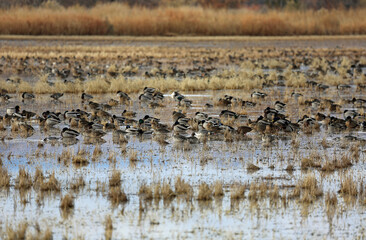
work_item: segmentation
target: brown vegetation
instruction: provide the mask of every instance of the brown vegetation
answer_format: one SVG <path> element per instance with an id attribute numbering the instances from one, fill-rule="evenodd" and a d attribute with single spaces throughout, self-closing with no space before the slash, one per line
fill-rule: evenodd
<path id="1" fill-rule="evenodd" d="M 36 8 L 20 7 L 7 10 L 1 10 L 0 19 L 0 34 L 45 35 L 126 35 L 144 36 L 151 35 L 241 35 L 271 36 L 278 35 L 323 35 L 346 34 L 365 34 L 365 9 L 351 10 L 335 10 L 277 11 L 273 10 L 263 13 L 246 9 L 227 10 L 223 9 L 206 9 L 199 7 L 162 7 L 151 9 L 139 7 L 130 7 L 122 4 L 114 3 L 112 4 L 100 4 L 89 9 L 78 6 L 66 8 Z"/>
<path id="2" fill-rule="evenodd" d="M 63 197 L 62 197 L 60 205 L 61 210 L 66 211 L 67 211 L 74 208 L 74 201 L 73 197 L 69 194 L 67 194 Z"/>

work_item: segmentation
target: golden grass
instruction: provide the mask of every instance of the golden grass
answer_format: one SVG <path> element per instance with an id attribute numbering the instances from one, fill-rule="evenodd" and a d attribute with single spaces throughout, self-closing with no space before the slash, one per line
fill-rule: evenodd
<path id="1" fill-rule="evenodd" d="M 31 176 L 25 169 L 21 167 L 20 169 L 19 167 L 19 171 L 17 179 L 15 181 L 15 188 L 17 189 L 24 190 L 28 189 L 32 187 L 33 183 Z"/>
<path id="2" fill-rule="evenodd" d="M 197 198 L 197 200 L 202 201 L 207 201 L 212 199 L 213 192 L 209 185 L 206 183 L 201 183 L 199 186 L 199 190 Z"/>
<path id="3" fill-rule="evenodd" d="M 6 229 L 6 239 L 11 240 L 15 240 L 26 239 L 26 233 L 28 228 L 28 224 L 29 223 L 23 222 L 19 224 L 17 228 L 12 228 L 11 226 L 7 226 Z"/>
<path id="4" fill-rule="evenodd" d="M 220 197 L 224 196 L 223 186 L 221 182 L 220 181 L 216 181 L 213 186 L 213 196 L 216 197 Z"/>
<path id="5" fill-rule="evenodd" d="M 5 188 L 9 188 L 10 186 L 10 175 L 8 173 L 7 169 L 3 168 L 0 164 L 0 189 Z"/>
<path id="6" fill-rule="evenodd" d="M 288 35 L 328 35 L 365 34 L 365 9 L 349 10 L 330 10 L 282 11 L 270 10 L 264 14 L 260 12 L 246 9 L 208 9 L 200 7 L 162 7 L 151 9 L 140 7 L 130 7 L 123 4 L 113 3 L 111 4 L 99 4 L 89 9 L 78 6 L 66 8 L 59 7 L 49 8 L 41 8 L 21 7 L 8 10 L 2 10 L 0 16 L 0 34 L 37 35 L 130 35 L 138 36 L 159 35 L 205 35 L 209 36 L 222 35 L 283 36 Z"/>
<path id="7" fill-rule="evenodd" d="M 152 200 L 154 197 L 152 187 L 147 185 L 144 183 L 140 186 L 139 191 L 138 193 L 142 199 L 147 200 Z"/>
<path id="8" fill-rule="evenodd" d="M 118 186 L 114 187 L 110 187 L 108 194 L 108 198 L 109 198 L 112 204 L 113 205 L 115 206 L 120 204 L 123 203 L 127 202 L 128 200 L 126 193 Z"/>
<path id="9" fill-rule="evenodd" d="M 109 186 L 112 187 L 116 187 L 121 185 L 121 173 L 119 171 L 115 170 L 112 173 L 111 177 L 109 179 Z"/>
<path id="10" fill-rule="evenodd" d="M 176 181 L 175 182 L 175 191 L 177 195 L 183 195 L 187 198 L 189 199 L 191 198 L 193 194 L 193 190 L 192 186 L 183 179 L 181 177 L 177 177 Z"/>
<path id="11" fill-rule="evenodd" d="M 111 216 L 107 216 L 105 222 L 105 239 L 108 240 L 112 239 L 113 227 L 113 222 Z"/>
<path id="12" fill-rule="evenodd" d="M 40 190 L 43 191 L 60 191 L 60 184 L 58 180 L 56 179 L 54 171 L 49 178 L 48 181 L 42 181 L 42 183 L 40 185 Z"/>
<path id="13" fill-rule="evenodd" d="M 248 188 L 247 185 L 243 184 L 234 184 L 231 188 L 231 197 L 230 195 L 231 200 L 239 200 L 245 198 L 245 196 L 244 194 L 246 189 Z"/>
<path id="14" fill-rule="evenodd" d="M 74 208 L 74 201 L 73 197 L 69 194 L 67 194 L 63 197 L 62 197 L 60 205 L 61 210 L 66 211 L 67 211 Z"/>
<path id="15" fill-rule="evenodd" d="M 358 186 L 355 180 L 354 181 L 351 175 L 347 176 L 341 181 L 341 184 L 340 193 L 344 195 L 353 196 L 357 196 L 358 194 Z"/>

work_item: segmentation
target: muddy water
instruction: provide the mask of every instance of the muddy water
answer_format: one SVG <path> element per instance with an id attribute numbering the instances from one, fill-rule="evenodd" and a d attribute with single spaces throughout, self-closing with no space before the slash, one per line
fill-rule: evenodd
<path id="1" fill-rule="evenodd" d="M 95 148 L 95 144 L 90 144 L 80 135 L 77 143 L 68 146 L 59 141 L 54 144 L 45 143 L 40 146 L 46 136 L 60 136 L 60 130 L 68 124 L 64 122 L 51 132 L 41 132 L 38 125 L 32 122 L 36 132 L 27 138 L 23 138 L 7 129 L 5 139 L 0 144 L 3 165 L 11 175 L 11 186 L 9 190 L 0 190 L 0 233 L 5 233 L 7 225 L 13 226 L 23 221 L 29 222 L 32 229 L 37 221 L 43 230 L 47 225 L 52 230 L 54 239 L 71 238 L 99 239 L 104 238 L 106 216 L 111 215 L 113 223 L 113 239 L 151 238 L 156 239 L 187 238 L 251 238 L 272 239 L 325 238 L 329 239 L 342 238 L 352 239 L 365 236 L 365 207 L 357 200 L 352 203 L 346 203 L 341 195 L 337 193 L 338 205 L 334 213 L 328 213 L 322 196 L 310 204 L 302 204 L 296 199 L 288 199 L 285 203 L 282 199 L 272 200 L 267 197 L 258 201 L 248 200 L 248 189 L 243 200 L 235 201 L 230 198 L 231 184 L 238 183 L 264 182 L 270 185 L 279 185 L 281 195 L 286 196 L 303 177 L 310 173 L 314 173 L 324 193 L 339 191 L 342 177 L 352 175 L 358 182 L 365 178 L 365 146 L 359 145 L 360 157 L 350 168 L 327 174 L 313 168 L 307 171 L 301 170 L 300 161 L 315 151 L 329 158 L 343 154 L 353 143 L 349 142 L 345 144 L 337 139 L 349 134 L 349 132 L 334 134 L 321 127 L 320 131 L 311 135 L 297 134 L 298 148 L 292 146 L 293 136 L 285 135 L 268 145 L 264 143 L 258 133 L 250 132 L 245 140 L 227 142 L 222 139 L 209 140 L 196 145 L 186 146 L 175 144 L 169 135 L 166 140 L 169 144 L 165 146 L 159 145 L 153 137 L 141 138 L 134 136 L 126 136 L 128 143 L 124 145 L 114 143 L 111 131 L 104 137 L 105 143 L 99 143 L 103 154 L 96 160 L 91 160 L 91 155 Z M 36 167 L 40 167 L 48 178 L 53 171 L 61 184 L 61 192 L 41 195 L 34 189 L 24 192 L 14 189 L 15 180 L 19 169 L 22 165 L 33 175 Z M 138 195 L 140 185 L 167 182 L 173 187 L 175 179 L 179 176 L 193 186 L 194 194 L 190 201 L 179 196 L 171 201 L 158 200 L 148 201 Z M 48 96 L 37 96 L 35 102 L 21 102 L 19 96 L 13 94 L 12 102 L 7 105 L 2 105 L 0 115 L 4 114 L 7 106 L 14 106 L 18 104 L 23 108 L 40 114 L 46 109 L 61 111 L 84 107 L 78 95 L 65 95 L 60 103 L 51 103 Z M 209 91 L 200 93 L 182 93 L 193 102 L 193 107 L 186 110 L 189 117 L 193 116 L 195 112 L 200 111 L 205 103 L 213 103 L 217 98 L 226 94 L 245 98 L 249 98 L 249 94 L 242 91 Z M 136 95 L 132 95 L 133 104 L 126 109 L 138 111 L 136 120 L 147 114 L 160 118 L 162 123 L 172 124 L 171 113 L 176 107 L 176 103 L 166 95 L 165 107 L 153 110 L 139 105 Z M 114 207 L 108 199 L 108 180 L 113 170 L 121 171 L 122 187 L 130 200 L 126 203 Z M 225 196 L 209 201 L 197 201 L 198 187 L 203 181 L 211 185 L 217 181 L 223 182 Z M 88 166 L 76 166 L 70 162 L 66 164 L 57 160 L 66 150 L 76 154 L 79 149 L 83 149 L 90 153 Z M 264 101 L 259 101 L 255 108 L 246 110 L 247 115 L 254 120 L 260 115 L 267 106 L 272 106 L 275 100 L 279 100 L 284 96 L 272 94 Z M 75 199 L 75 209 L 65 215 L 59 208 L 61 196 L 71 192 Z M 86 187 L 78 192 L 69 189 L 69 183 L 81 175 L 86 183 Z M 292 101 L 287 107 L 292 121 L 296 121 L 301 115 L 295 112 L 299 105 Z M 96 95 L 94 101 L 105 102 L 115 95 Z M 221 107 L 203 110 L 213 117 L 219 114 Z M 122 105 L 113 108 L 110 112 L 119 115 L 127 107 Z M 254 172 L 247 169 L 249 162 L 261 168 Z M 130 151 L 137 151 L 137 161 L 130 161 Z M 355 131 L 352 135 L 366 139 L 365 132 Z M 325 149 L 319 144 L 324 138 L 330 147 Z M 283 170 L 291 163 L 296 170 L 290 172 Z M 324 97 L 334 96 L 335 88 L 331 88 Z M 342 109 L 351 109 L 352 105 L 344 105 Z M 311 92 L 304 90 L 305 96 L 311 96 Z M 352 93 L 342 93 L 344 97 L 351 96 Z M 105 190 L 99 188 L 105 184 Z M 341 117 L 341 112 L 334 115 Z"/>

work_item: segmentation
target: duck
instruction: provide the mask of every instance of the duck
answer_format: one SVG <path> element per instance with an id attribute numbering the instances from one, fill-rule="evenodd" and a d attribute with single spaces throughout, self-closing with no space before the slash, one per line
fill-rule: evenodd
<path id="1" fill-rule="evenodd" d="M 63 93 L 55 93 L 51 95 L 50 96 L 50 97 L 57 101 L 60 99 L 58 98 L 60 98 L 65 94 Z"/>
<path id="2" fill-rule="evenodd" d="M 121 91 L 117 91 L 117 96 L 120 100 L 121 103 L 125 103 L 131 100 L 131 99 L 127 93 Z"/>
<path id="3" fill-rule="evenodd" d="M 11 116 L 14 114 L 19 114 L 20 110 L 20 106 L 16 105 L 18 106 L 7 108 L 6 113 Z"/>
<path id="4" fill-rule="evenodd" d="M 241 135 L 245 135 L 247 133 L 252 131 L 252 128 L 248 126 L 239 126 L 236 131 L 237 133 L 237 134 Z"/>
<path id="5" fill-rule="evenodd" d="M 70 128 L 65 127 L 65 128 L 62 129 L 61 134 L 62 138 L 75 138 L 79 136 L 80 134 L 79 132 Z"/>
<path id="6" fill-rule="evenodd" d="M 266 97 L 267 96 L 269 96 L 265 93 L 259 92 L 258 91 L 254 91 L 251 95 L 252 98 L 262 99 Z"/>
<path id="7" fill-rule="evenodd" d="M 131 111 L 127 111 L 126 108 L 122 113 L 121 115 L 124 117 L 135 117 L 136 116 L 136 112 Z"/>
<path id="8" fill-rule="evenodd" d="M 28 119 L 29 119 L 36 116 L 36 113 L 24 110 L 21 112 L 21 115 Z"/>
<path id="9" fill-rule="evenodd" d="M 220 114 L 218 115 L 222 118 L 237 118 L 238 116 L 239 115 L 235 113 L 235 112 L 227 110 L 222 110 Z"/>
<path id="10" fill-rule="evenodd" d="M 58 118 L 52 115 L 50 115 L 46 118 L 48 119 L 45 119 L 45 125 L 51 127 L 55 126 L 56 125 L 61 123 L 61 120 Z"/>
<path id="11" fill-rule="evenodd" d="M 22 94 L 22 98 L 25 100 L 30 100 L 35 98 L 34 94 L 32 94 L 27 92 L 23 92 Z"/>
<path id="12" fill-rule="evenodd" d="M 110 99 L 108 102 L 108 105 L 112 106 L 116 106 L 120 103 L 118 101 L 114 99 Z"/>
<path id="13" fill-rule="evenodd" d="M 275 110 L 280 111 L 284 111 L 284 110 L 286 106 L 286 104 L 282 102 L 278 101 L 276 101 L 274 105 L 275 109 Z"/>
<path id="14" fill-rule="evenodd" d="M 353 105 L 357 107 L 361 107 L 365 105 L 366 104 L 366 100 L 364 99 L 359 99 L 353 98 L 352 101 Z"/>
<path id="15" fill-rule="evenodd" d="M 343 114 L 345 119 L 347 119 L 347 117 L 349 117 L 353 118 L 357 116 L 358 114 L 356 110 L 344 110 Z"/>
<path id="16" fill-rule="evenodd" d="M 174 123 L 175 122 L 180 118 L 185 118 L 186 116 L 186 115 L 179 111 L 173 111 L 172 115 L 173 119 Z"/>
<path id="17" fill-rule="evenodd" d="M 83 101 L 89 101 L 94 98 L 92 95 L 84 93 L 82 93 L 81 98 Z"/>
<path id="18" fill-rule="evenodd" d="M 65 119 L 74 118 L 79 118 L 81 117 L 80 113 L 77 112 L 73 110 L 71 112 L 67 111 L 65 111 L 63 115 Z"/>
<path id="19" fill-rule="evenodd" d="M 176 133 L 185 133 L 189 128 L 189 126 L 184 125 L 180 124 L 177 120 L 173 125 L 173 131 Z"/>

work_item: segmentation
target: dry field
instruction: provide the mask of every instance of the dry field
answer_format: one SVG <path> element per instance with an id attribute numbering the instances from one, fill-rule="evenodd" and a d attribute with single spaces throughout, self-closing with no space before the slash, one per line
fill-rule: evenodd
<path id="1" fill-rule="evenodd" d="M 111 4 L 99 4 L 91 8 L 76 6 L 65 8 L 56 4 L 50 4 L 39 8 L 23 7 L 0 10 L 0 34 L 33 35 L 120 35 L 143 36 L 173 36 L 177 35 L 220 36 L 245 35 L 256 36 L 320 35 L 350 35 L 366 33 L 366 9 L 362 8 L 353 10 L 328 10 L 322 9 L 317 11 L 309 10 L 278 11 L 274 10 L 260 11 L 255 11 L 247 9 L 210 9 L 198 7 L 162 7 L 151 9 L 136 7 L 129 7 L 123 4 L 113 3 Z"/>
<path id="2" fill-rule="evenodd" d="M 0 40 L 0 207 L 0 239 L 112 239 L 151 238 L 155 239 L 190 238 L 243 238 L 276 239 L 281 238 L 350 239 L 365 238 L 366 185 L 365 181 L 366 105 L 366 49 L 364 37 L 246 38 L 167 38 L 69 37 L 51 38 L 2 36 Z"/>

